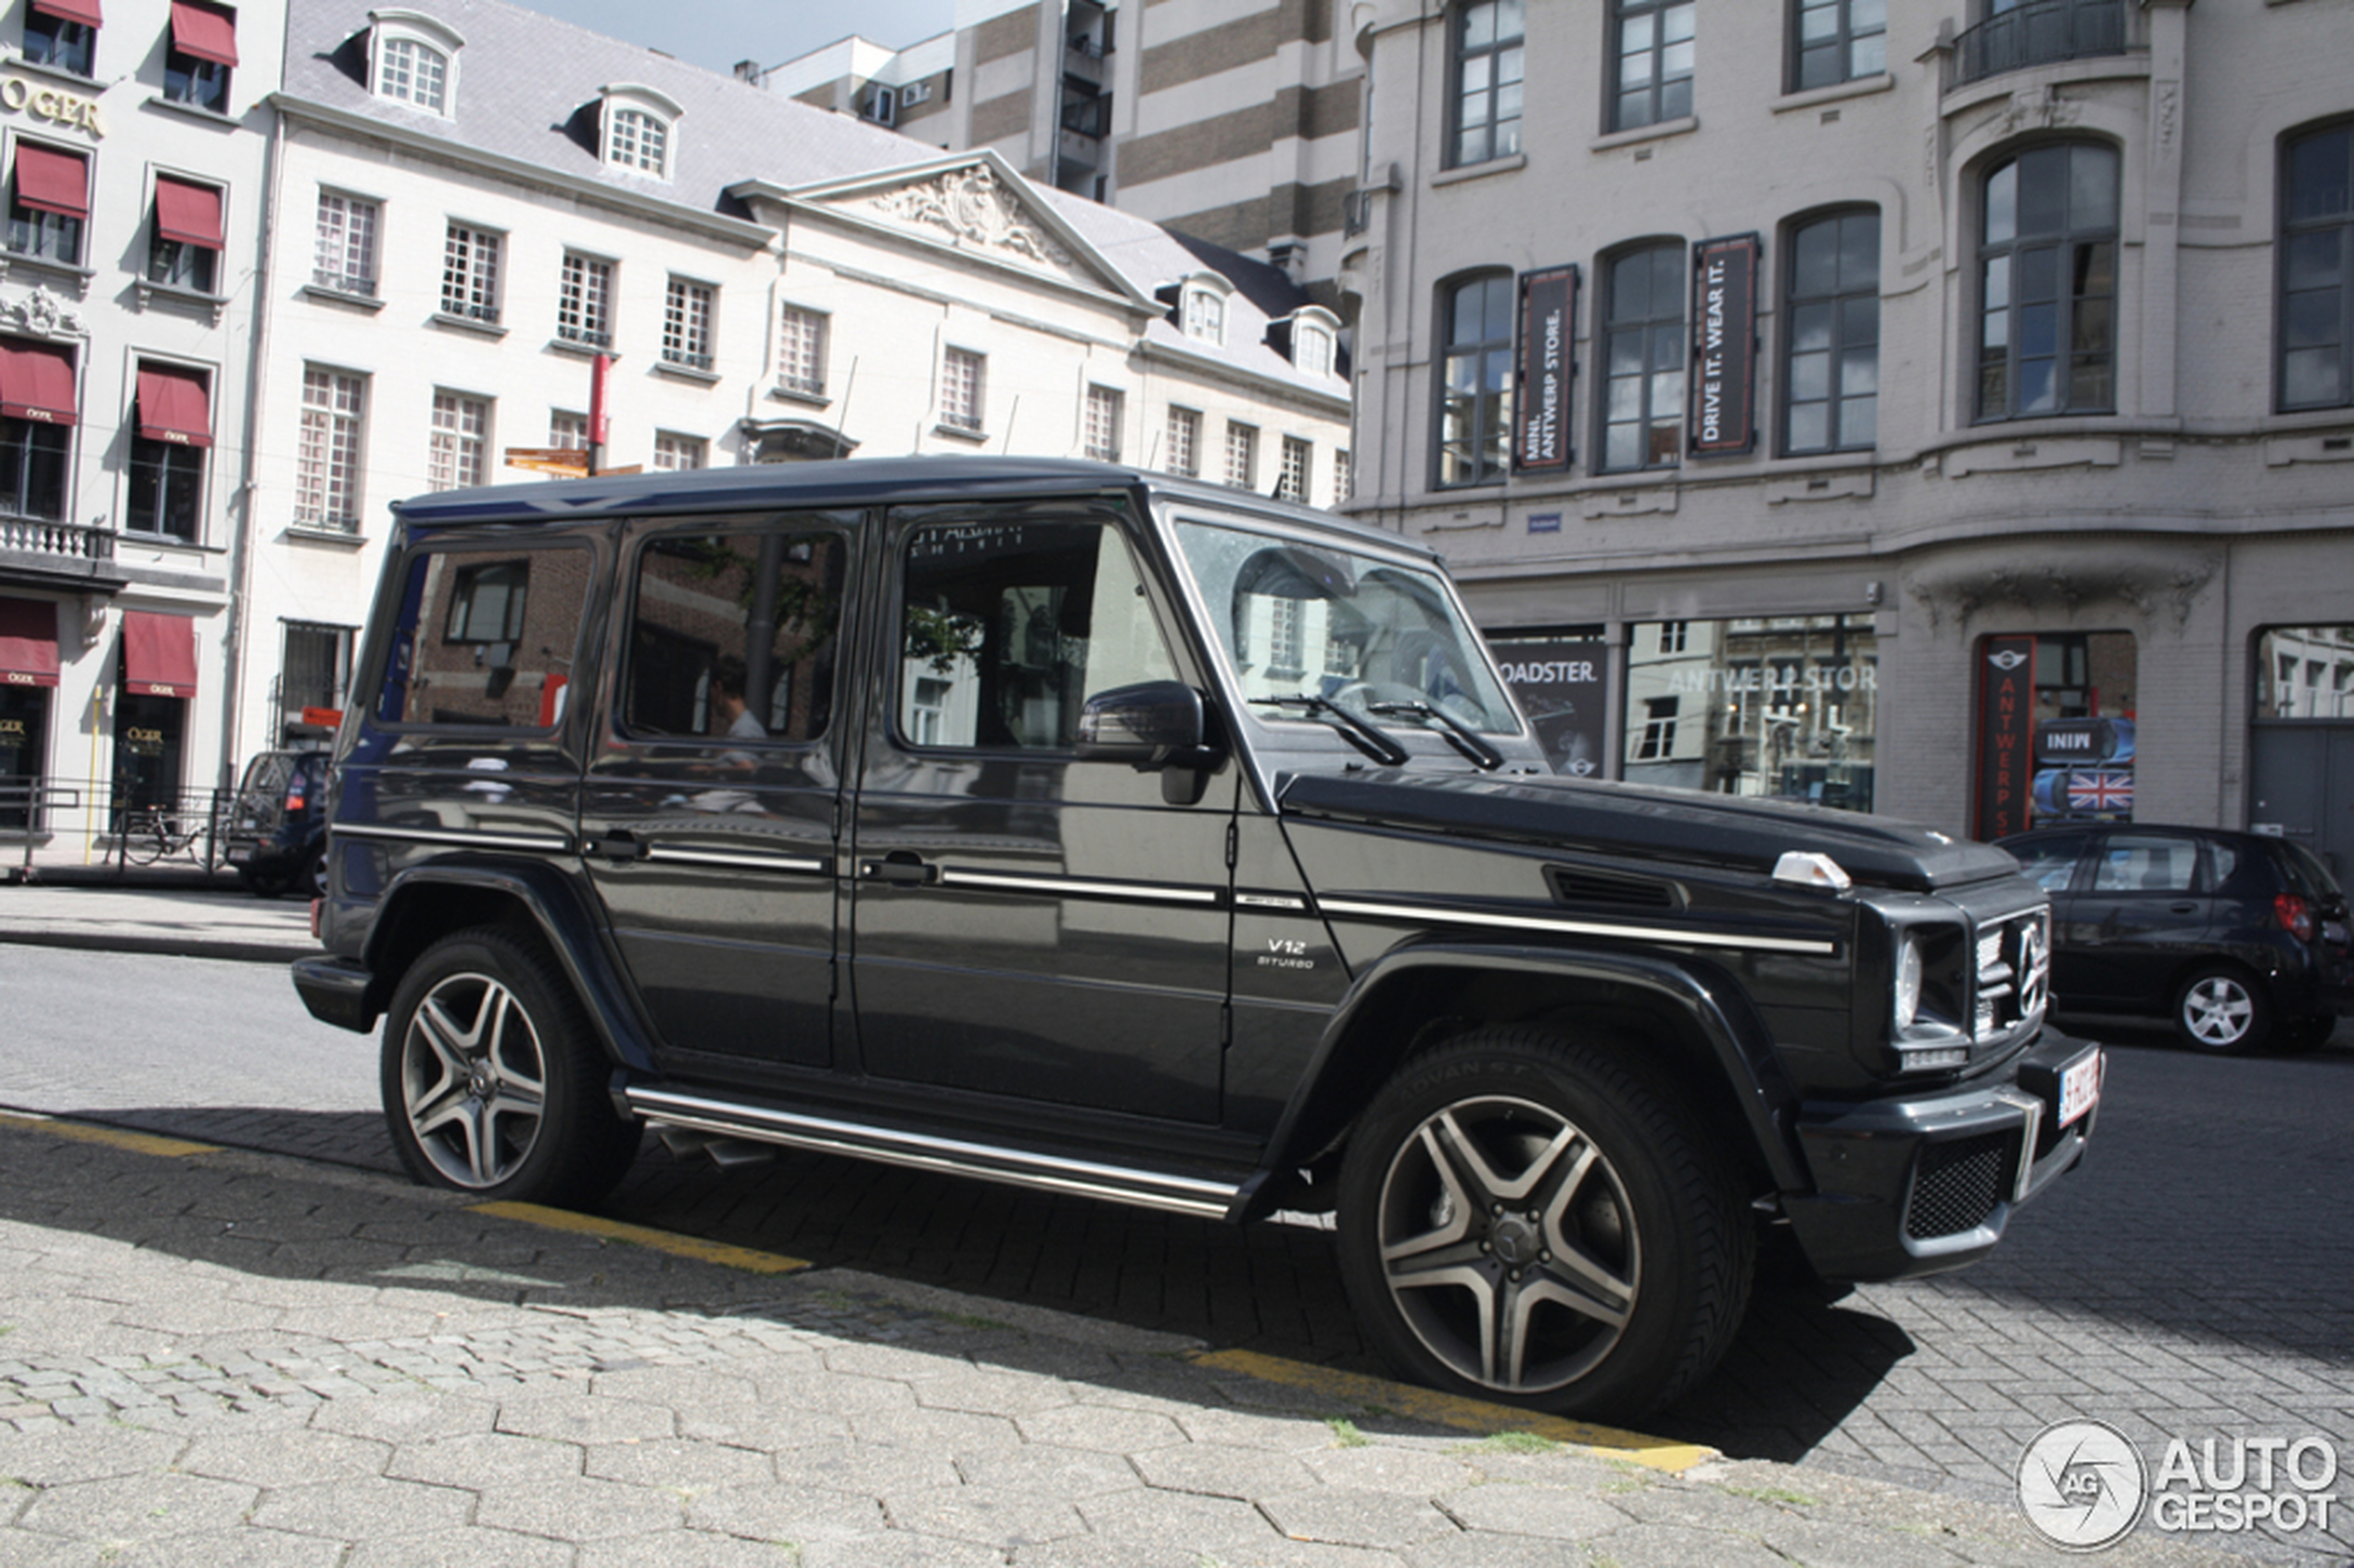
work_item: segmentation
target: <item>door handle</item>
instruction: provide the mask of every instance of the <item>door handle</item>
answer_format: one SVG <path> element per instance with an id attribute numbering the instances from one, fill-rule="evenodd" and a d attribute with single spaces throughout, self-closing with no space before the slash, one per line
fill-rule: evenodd
<path id="1" fill-rule="evenodd" d="M 617 865 L 646 859 L 652 846 L 626 829 L 615 829 L 601 838 L 585 840 L 580 847 L 583 858 L 604 858 Z"/>
<path id="2" fill-rule="evenodd" d="M 860 863 L 859 875 L 864 879 L 903 886 L 929 885 L 937 881 L 940 868 L 920 859 L 908 851 L 897 851 L 880 860 L 865 860 Z"/>
<path id="3" fill-rule="evenodd" d="M 2176 915 L 2191 915 L 2197 912 L 2197 905 L 2194 903 L 2178 903 L 2169 905 L 2169 913 Z"/>

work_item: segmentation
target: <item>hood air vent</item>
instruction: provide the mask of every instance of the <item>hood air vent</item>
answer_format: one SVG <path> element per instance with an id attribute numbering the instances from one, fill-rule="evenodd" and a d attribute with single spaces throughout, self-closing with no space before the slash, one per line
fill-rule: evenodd
<path id="1" fill-rule="evenodd" d="M 1617 910 L 1677 911 L 1685 906 L 1681 890 L 1673 883 L 1644 878 L 1598 871 L 1583 867 L 1548 866 L 1545 874 L 1556 902 L 1568 905 Z"/>

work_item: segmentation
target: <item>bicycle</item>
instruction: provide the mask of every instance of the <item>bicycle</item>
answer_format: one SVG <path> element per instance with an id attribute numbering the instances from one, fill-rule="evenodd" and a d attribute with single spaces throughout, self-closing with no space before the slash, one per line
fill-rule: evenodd
<path id="1" fill-rule="evenodd" d="M 204 834 L 206 824 L 202 816 L 162 807 L 137 808 L 126 814 L 121 834 L 122 855 L 128 863 L 144 866 L 190 851 Z"/>

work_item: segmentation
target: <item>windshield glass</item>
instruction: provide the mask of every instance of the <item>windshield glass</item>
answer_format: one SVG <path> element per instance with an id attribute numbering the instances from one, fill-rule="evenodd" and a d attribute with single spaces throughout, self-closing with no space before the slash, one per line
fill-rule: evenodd
<path id="1" fill-rule="evenodd" d="M 1323 543 L 1310 544 L 1227 526 L 1182 521 L 1176 536 L 1245 699 L 1311 695 L 1379 721 L 1377 703 L 1424 703 L 1483 733 L 1518 734 L 1519 720 L 1491 671 L 1474 631 L 1461 619 L 1436 574 Z"/>

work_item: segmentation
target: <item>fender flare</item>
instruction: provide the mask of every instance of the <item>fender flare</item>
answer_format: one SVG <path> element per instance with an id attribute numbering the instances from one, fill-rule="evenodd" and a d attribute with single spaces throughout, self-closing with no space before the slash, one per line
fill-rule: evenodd
<path id="1" fill-rule="evenodd" d="M 1710 980 L 1705 964 L 1690 966 L 1642 955 L 1600 950 L 1436 941 L 1397 947 L 1357 975 L 1328 1023 L 1268 1142 L 1267 1170 L 1281 1170 L 1316 1155 L 1325 1136 L 1346 1119 L 1333 1115 L 1332 1081 L 1336 1067 L 1345 1069 L 1347 1042 L 1387 983 L 1419 970 L 1480 970 L 1632 987 L 1667 1005 L 1690 1024 L 1717 1065 L 1758 1155 L 1778 1191 L 1812 1191 L 1812 1182 L 1791 1130 L 1799 1097 L 1773 1053 L 1770 1033 L 1729 977 Z"/>
<path id="2" fill-rule="evenodd" d="M 633 1073 L 652 1073 L 655 1068 L 649 1037 L 639 1018 L 633 995 L 573 879 L 555 866 L 538 862 L 491 861 L 462 855 L 438 858 L 402 870 L 386 884 L 361 957 L 372 978 L 367 1000 L 375 1012 L 386 1008 L 399 979 L 381 963 L 401 924 L 401 909 L 416 891 L 431 887 L 462 887 L 511 899 L 525 911 L 582 1003 L 608 1056 L 616 1067 Z"/>

